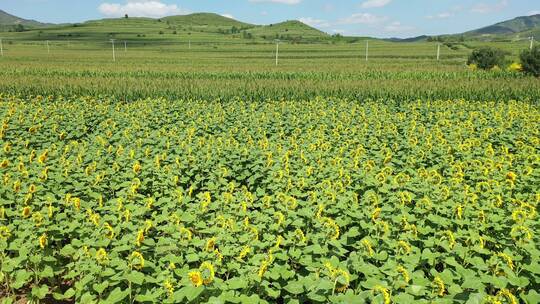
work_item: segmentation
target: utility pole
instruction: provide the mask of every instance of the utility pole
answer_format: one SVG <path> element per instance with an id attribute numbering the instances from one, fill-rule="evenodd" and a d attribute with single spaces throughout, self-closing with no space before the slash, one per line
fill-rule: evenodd
<path id="1" fill-rule="evenodd" d="M 189 40 L 189 48 L 191 51 L 191 40 Z"/>
<path id="2" fill-rule="evenodd" d="M 441 44 L 439 43 L 437 47 L 437 61 L 441 60 L 440 59 L 440 50 Z"/>
<path id="3" fill-rule="evenodd" d="M 531 36 L 530 39 L 530 50 L 532 50 L 534 43 L 534 36 Z"/>
<path id="4" fill-rule="evenodd" d="M 113 62 L 117 61 L 116 60 L 115 55 L 115 39 L 110 39 L 110 40 L 112 44 L 112 48 Z"/>
<path id="5" fill-rule="evenodd" d="M 366 40 L 366 44 L 365 57 L 365 58 L 366 63 L 369 59 L 369 40 Z"/>
<path id="6" fill-rule="evenodd" d="M 275 40 L 276 42 L 276 52 L 275 65 L 278 66 L 279 54 L 279 42 L 280 42 L 279 40 Z"/>
<path id="7" fill-rule="evenodd" d="M 128 42 L 124 41 L 124 51 L 127 52 L 127 43 Z"/>
<path id="8" fill-rule="evenodd" d="M 0 38 L 0 56 L 2 57 L 4 56 L 3 47 L 2 38 Z"/>

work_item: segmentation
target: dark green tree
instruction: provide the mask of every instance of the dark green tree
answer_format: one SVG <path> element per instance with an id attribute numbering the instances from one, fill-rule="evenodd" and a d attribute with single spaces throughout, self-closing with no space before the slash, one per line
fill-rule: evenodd
<path id="1" fill-rule="evenodd" d="M 491 69 L 496 66 L 501 66 L 505 63 L 505 59 L 506 53 L 499 49 L 490 47 L 483 47 L 473 51 L 469 56 L 467 63 L 468 65 L 473 64 L 477 65 L 478 68 L 486 70 Z"/>
<path id="2" fill-rule="evenodd" d="M 528 74 L 533 75 L 540 78 L 540 47 L 537 45 L 530 50 L 523 51 L 520 55 L 520 59 L 523 71 Z"/>
<path id="3" fill-rule="evenodd" d="M 14 31 L 17 32 L 21 32 L 25 31 L 25 29 L 23 25 L 21 24 L 17 24 L 16 26 L 15 24 Z"/>

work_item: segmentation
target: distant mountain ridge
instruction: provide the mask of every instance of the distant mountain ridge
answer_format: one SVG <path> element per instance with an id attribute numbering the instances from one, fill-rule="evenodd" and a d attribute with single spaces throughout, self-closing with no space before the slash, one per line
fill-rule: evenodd
<path id="1" fill-rule="evenodd" d="M 14 28 L 19 25 L 24 27 L 33 28 L 42 27 L 51 25 L 52 24 L 43 23 L 38 21 L 25 19 L 12 15 L 0 9 L 0 26 L 5 28 L 9 27 L 13 27 Z"/>
<path id="2" fill-rule="evenodd" d="M 414 42 L 423 41 L 427 40 L 430 36 L 425 35 L 421 35 L 419 36 L 407 38 L 391 38 L 383 39 L 387 41 L 398 42 Z"/>
<path id="3" fill-rule="evenodd" d="M 499 40 L 516 40 L 527 39 L 532 36 L 536 40 L 540 40 L 540 14 L 534 14 L 536 15 L 522 16 L 477 29 L 457 34 L 427 36 L 425 35 L 403 39 L 395 38 L 385 39 L 385 40 L 401 42 L 411 42 L 442 39 L 440 40 L 484 40 L 488 41 Z"/>
<path id="4" fill-rule="evenodd" d="M 535 15 L 517 17 L 513 19 L 497 23 L 496 24 L 481 28 L 476 30 L 465 32 L 464 35 L 473 37 L 477 36 L 496 35 L 503 35 L 507 36 L 518 35 L 521 33 L 528 32 L 536 29 L 540 29 L 540 14 Z"/>

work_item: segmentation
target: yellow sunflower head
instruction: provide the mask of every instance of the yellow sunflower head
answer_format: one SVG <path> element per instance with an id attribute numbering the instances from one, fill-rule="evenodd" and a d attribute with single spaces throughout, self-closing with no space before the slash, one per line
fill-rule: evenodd
<path id="1" fill-rule="evenodd" d="M 136 239 L 136 244 L 139 248 L 141 246 L 143 241 L 144 241 L 145 237 L 144 236 L 144 229 L 143 231 L 142 229 L 138 231 Z"/>
<path id="2" fill-rule="evenodd" d="M 11 235 L 10 229 L 6 226 L 2 226 L 1 228 L 0 226 L 0 239 L 8 239 Z"/>
<path id="3" fill-rule="evenodd" d="M 44 249 L 48 242 L 48 239 L 46 234 L 45 233 L 41 235 L 39 239 L 39 246 L 43 249 Z"/>
<path id="4" fill-rule="evenodd" d="M 517 179 L 517 175 L 513 172 L 508 172 L 506 176 L 506 179 L 510 181 L 515 183 L 516 179 Z"/>
<path id="5" fill-rule="evenodd" d="M 131 264 L 133 268 L 140 270 L 140 269 L 144 268 L 145 262 L 143 255 L 139 252 L 138 251 L 134 251 L 131 256 Z"/>
<path id="6" fill-rule="evenodd" d="M 31 208 L 27 206 L 23 208 L 22 215 L 23 218 L 28 218 L 30 216 L 31 212 Z"/>
<path id="7" fill-rule="evenodd" d="M 105 249 L 104 248 L 100 248 L 96 253 L 96 259 L 99 264 L 106 264 L 108 261 L 108 255 Z"/>
<path id="8" fill-rule="evenodd" d="M 203 284 L 203 280 L 202 275 L 199 271 L 193 271 L 189 273 L 189 278 L 192 284 L 196 287 L 198 287 L 202 285 Z"/>

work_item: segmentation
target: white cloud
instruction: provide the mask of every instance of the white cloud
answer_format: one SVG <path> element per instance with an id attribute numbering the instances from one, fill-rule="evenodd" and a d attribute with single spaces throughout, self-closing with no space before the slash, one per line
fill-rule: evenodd
<path id="1" fill-rule="evenodd" d="M 98 9 L 102 14 L 108 17 L 120 17 L 126 14 L 135 17 L 162 17 L 172 15 L 177 15 L 190 13 L 191 12 L 174 4 L 166 4 L 161 2 L 161 0 L 127 0 L 124 4 L 116 3 L 104 3 L 99 6 Z"/>
<path id="2" fill-rule="evenodd" d="M 328 21 L 320 19 L 316 19 L 311 17 L 302 17 L 298 19 L 300 22 L 304 23 L 313 27 L 322 28 L 330 27 L 331 25 Z"/>
<path id="3" fill-rule="evenodd" d="M 529 16 L 534 15 L 540 14 L 540 10 L 535 10 L 528 12 L 528 14 Z"/>
<path id="4" fill-rule="evenodd" d="M 235 18 L 232 14 L 224 13 L 226 14 L 221 14 L 221 16 L 232 19 L 236 19 Z"/>
<path id="5" fill-rule="evenodd" d="M 382 16 L 378 16 L 368 13 L 357 13 L 348 17 L 338 20 L 338 24 L 361 24 L 374 25 L 382 23 L 388 20 L 388 17 Z"/>
<path id="6" fill-rule="evenodd" d="M 285 4 L 290 5 L 294 5 L 298 4 L 302 2 L 302 0 L 249 0 L 249 2 L 256 3 L 261 3 L 265 2 L 274 3 Z"/>
<path id="7" fill-rule="evenodd" d="M 471 12 L 476 13 L 484 14 L 496 12 L 500 11 L 507 7 L 509 3 L 508 0 L 501 0 L 501 1 L 494 4 L 479 3 L 471 8 Z"/>
<path id="8" fill-rule="evenodd" d="M 371 8 L 382 7 L 387 5 L 392 1 L 390 0 L 370 0 L 363 2 L 361 5 L 362 8 Z"/>

